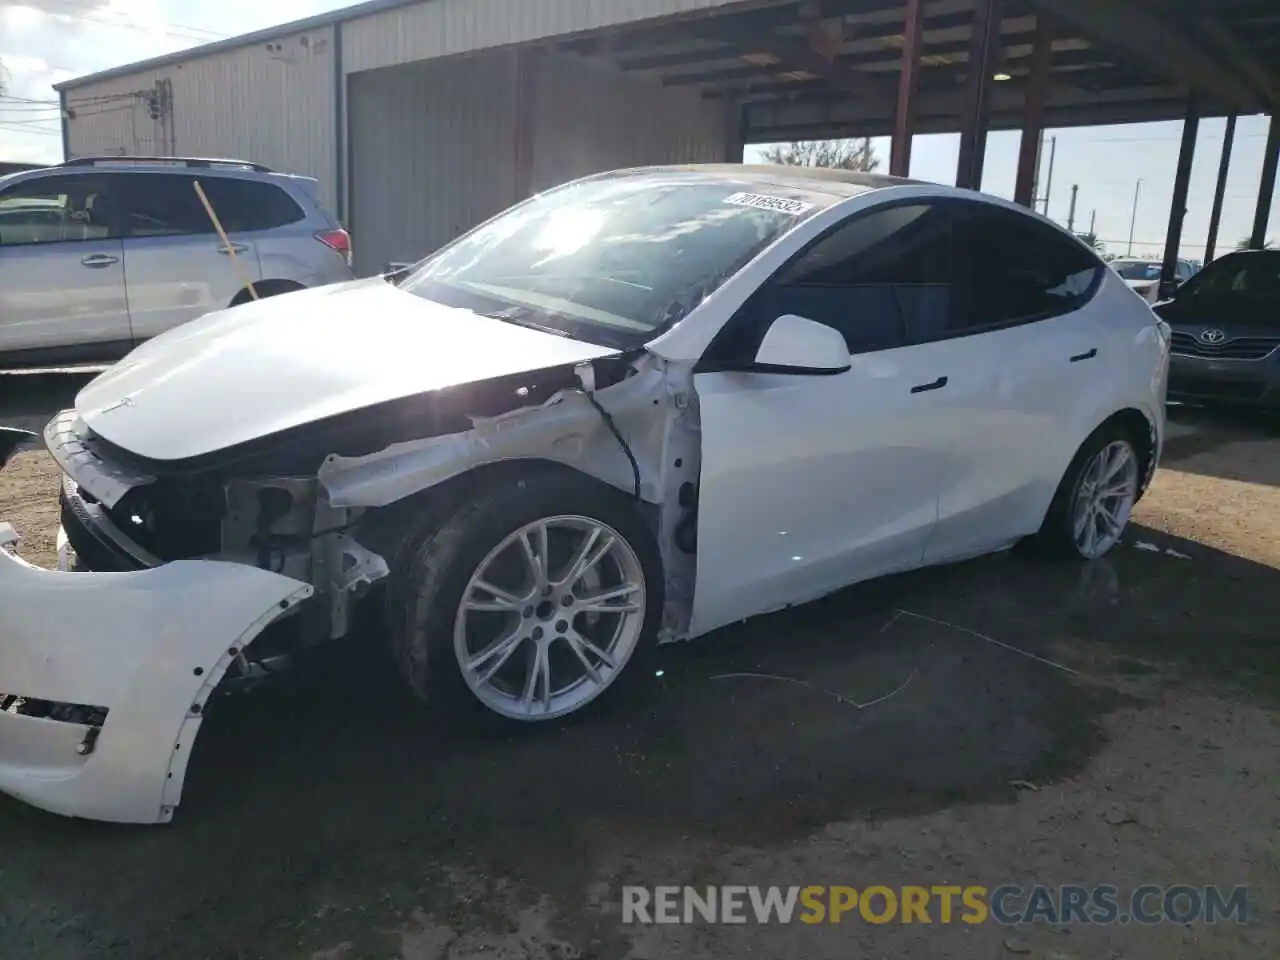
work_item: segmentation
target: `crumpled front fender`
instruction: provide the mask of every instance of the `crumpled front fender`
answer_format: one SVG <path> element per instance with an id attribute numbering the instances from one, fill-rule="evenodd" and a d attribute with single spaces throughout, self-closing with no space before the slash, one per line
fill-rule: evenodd
<path id="1" fill-rule="evenodd" d="M 314 592 L 311 585 L 255 567 L 216 561 L 177 561 L 153 569 L 122 573 L 64 573 L 35 568 L 4 548 L 16 540 L 8 526 L 0 523 L 0 791 L 57 814 L 124 823 L 168 823 L 180 801 L 187 765 L 209 696 L 234 660 L 268 626 Z M 21 705 L 42 702 L 35 716 Z"/>

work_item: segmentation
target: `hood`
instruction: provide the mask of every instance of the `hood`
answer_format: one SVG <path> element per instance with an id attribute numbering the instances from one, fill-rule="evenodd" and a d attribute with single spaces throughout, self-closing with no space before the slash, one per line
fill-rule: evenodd
<path id="1" fill-rule="evenodd" d="M 376 278 L 283 295 L 211 314 L 152 339 L 86 386 L 76 399 L 77 412 L 91 430 L 115 446 L 150 461 L 187 460 L 357 410 L 434 391 L 619 354 L 616 350 L 519 326 L 422 299 Z"/>

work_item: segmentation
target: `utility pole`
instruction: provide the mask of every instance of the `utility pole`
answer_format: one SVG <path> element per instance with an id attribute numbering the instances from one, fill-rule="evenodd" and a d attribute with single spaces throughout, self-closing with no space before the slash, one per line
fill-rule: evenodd
<path id="1" fill-rule="evenodd" d="M 1092 236 L 1096 237 L 1096 209 L 1091 210 L 1089 234 Z"/>
<path id="2" fill-rule="evenodd" d="M 1044 207 L 1043 212 L 1045 216 L 1048 216 L 1052 182 L 1052 178 L 1056 154 L 1056 136 L 1050 137 L 1050 153 L 1046 183 L 1046 189 L 1043 197 Z"/>
<path id="3" fill-rule="evenodd" d="M 1136 220 L 1136 213 L 1140 189 L 1143 179 L 1139 178 L 1135 185 L 1134 197 L 1128 243 L 1127 255 L 1132 255 L 1133 239 Z"/>
<path id="4" fill-rule="evenodd" d="M 1078 184 L 1072 184 L 1071 197 L 1068 215 L 1067 228 L 1068 232 L 1074 233 L 1074 221 L 1078 191 Z"/>

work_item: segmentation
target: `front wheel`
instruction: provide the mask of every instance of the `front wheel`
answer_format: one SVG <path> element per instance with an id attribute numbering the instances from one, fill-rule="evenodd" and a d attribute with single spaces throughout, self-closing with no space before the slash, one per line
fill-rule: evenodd
<path id="1" fill-rule="evenodd" d="M 552 720 L 585 710 L 615 686 L 643 648 L 651 643 L 661 607 L 661 570 L 653 539 L 637 511 L 622 496 L 587 479 L 554 473 L 522 480 L 458 510 L 440 529 L 416 540 L 389 596 L 393 647 L 402 674 L 421 698 L 456 719 L 460 700 L 481 706 L 502 720 L 530 723 Z"/>
<path id="2" fill-rule="evenodd" d="M 1093 560 L 1104 556 L 1119 542 L 1129 522 L 1138 494 L 1141 472 L 1139 456 L 1130 436 L 1118 426 L 1104 425 L 1089 438 L 1077 454 L 1061 483 L 1037 539 L 1050 553 L 1082 560 Z"/>

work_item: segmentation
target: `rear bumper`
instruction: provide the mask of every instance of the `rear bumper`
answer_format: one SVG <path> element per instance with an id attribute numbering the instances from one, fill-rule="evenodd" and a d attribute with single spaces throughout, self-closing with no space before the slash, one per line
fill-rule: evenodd
<path id="1" fill-rule="evenodd" d="M 180 801 L 189 756 L 203 719 L 204 705 L 229 668 L 262 631 L 312 594 L 312 586 L 256 567 L 216 561 L 178 561 L 151 569 L 116 573 L 67 573 L 39 569 L 18 558 L 10 548 L 17 541 L 10 528 L 0 523 L 0 792 L 54 813 L 91 819 L 139 824 L 169 822 Z"/>
<path id="2" fill-rule="evenodd" d="M 1168 389 L 1169 398 L 1177 400 L 1200 400 L 1280 407 L 1280 350 L 1263 360 L 1230 360 L 1203 358 L 1177 354 L 1171 356 Z"/>

